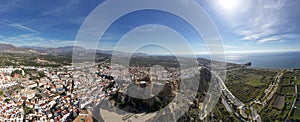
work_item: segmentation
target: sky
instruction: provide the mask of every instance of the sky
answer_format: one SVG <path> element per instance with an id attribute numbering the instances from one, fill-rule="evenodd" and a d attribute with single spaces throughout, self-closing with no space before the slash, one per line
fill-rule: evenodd
<path id="1" fill-rule="evenodd" d="M 207 13 L 215 24 L 223 41 L 223 47 L 227 53 L 271 52 L 299 51 L 300 25 L 300 1 L 296 0 L 203 0 L 195 0 Z M 18 46 L 58 47 L 74 45 L 78 31 L 86 18 L 95 8 L 103 3 L 103 0 L 90 0 L 86 1 L 80 0 L 66 0 L 62 1 L 38 0 L 0 0 L 0 43 L 12 44 Z M 134 12 L 124 16 L 112 24 L 105 33 L 98 46 L 98 49 L 105 50 L 113 50 L 119 40 L 127 41 L 127 45 L 123 45 L 120 51 L 125 51 L 131 48 L 137 48 L 133 44 L 139 41 L 145 41 L 147 42 L 165 40 L 170 42 L 171 47 L 181 47 L 175 42 L 186 40 L 196 53 L 202 54 L 207 52 L 206 46 L 200 36 L 195 33 L 191 26 L 180 18 L 170 14 L 161 11 L 147 10 Z M 168 52 L 165 48 L 153 45 L 153 47 L 147 47 L 139 49 L 146 53 L 154 53 L 158 54 Z M 184 50 L 178 48 L 184 54 Z M 197 10 L 196 12 L 189 14 L 197 14 Z M 185 38 L 180 38 L 179 34 Z M 109 15 L 110 11 L 105 12 Z"/>

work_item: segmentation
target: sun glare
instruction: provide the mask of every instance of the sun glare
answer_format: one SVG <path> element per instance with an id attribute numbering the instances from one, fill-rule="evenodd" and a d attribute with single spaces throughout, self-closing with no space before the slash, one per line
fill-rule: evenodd
<path id="1" fill-rule="evenodd" d="M 219 7 L 220 7 L 225 10 L 228 11 L 232 11 L 237 9 L 235 8 L 237 8 L 239 4 L 239 0 L 218 0 Z"/>

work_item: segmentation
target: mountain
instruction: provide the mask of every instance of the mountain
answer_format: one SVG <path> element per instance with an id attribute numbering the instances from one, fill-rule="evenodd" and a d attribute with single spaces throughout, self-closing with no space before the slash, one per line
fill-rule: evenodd
<path id="1" fill-rule="evenodd" d="M 16 49 L 18 48 L 10 44 L 0 44 L 0 51 L 2 52 L 6 52 L 14 50 L 18 50 Z"/>
<path id="2" fill-rule="evenodd" d="M 41 50 L 46 50 L 49 49 L 45 47 L 41 47 L 31 46 L 21 46 L 18 48 L 24 49 L 28 49 Z"/>
<path id="3" fill-rule="evenodd" d="M 174 56 L 159 56 L 151 55 L 144 53 L 137 53 L 131 54 L 126 52 L 107 50 L 96 50 L 96 57 L 102 57 L 102 59 L 107 59 L 105 58 L 111 57 L 112 54 L 119 56 L 132 56 L 132 59 L 130 63 L 133 65 L 152 65 L 159 64 L 163 66 L 176 66 L 178 65 L 177 58 Z M 10 44 L 0 44 L 0 52 L 11 53 L 23 53 L 32 54 L 53 55 L 65 55 L 72 56 L 73 49 L 76 48 L 79 52 L 77 53 L 83 52 L 85 53 L 82 54 L 86 54 L 85 51 L 86 52 L 84 48 L 76 46 L 69 46 L 53 48 L 47 47 L 24 46 L 22 46 L 18 47 Z M 202 58 L 197 58 L 198 62 L 200 66 L 205 66 L 209 68 L 211 64 L 218 65 L 222 64 L 222 62 L 215 61 Z M 241 66 L 240 64 L 228 63 L 226 63 L 228 69 L 230 69 Z M 251 66 L 251 63 L 247 63 L 246 66 Z M 88 52 L 92 52 L 94 50 L 87 50 Z"/>
<path id="4" fill-rule="evenodd" d="M 0 44 L 0 52 L 15 53 L 35 53 L 37 52 L 33 49 L 28 48 L 24 49 L 26 48 L 23 49 L 10 44 Z"/>
<path id="5" fill-rule="evenodd" d="M 85 50 L 84 48 L 77 46 L 69 46 L 53 48 L 54 47 L 46 47 L 28 46 L 22 46 L 18 47 L 10 44 L 0 44 L 0 52 L 15 53 L 29 53 L 46 54 L 72 54 L 74 48 L 81 50 Z M 130 53 L 123 52 L 119 51 L 107 50 L 96 50 L 96 53 L 101 54 L 110 55 L 114 54 L 119 55 L 130 55 Z M 148 54 L 142 53 L 135 53 L 134 56 L 145 56 Z M 88 50 L 91 51 L 93 50 Z"/>
<path id="6" fill-rule="evenodd" d="M 131 53 L 119 51 L 107 50 L 98 50 L 95 52 L 99 53 L 111 55 L 113 54 L 118 55 L 131 55 Z M 145 53 L 135 53 L 131 56 L 147 56 L 147 54 Z"/>
<path id="7" fill-rule="evenodd" d="M 22 46 L 18 47 L 10 44 L 0 44 L 0 52 L 15 53 L 28 53 L 45 54 L 71 54 L 73 50 L 74 46 L 70 46 L 54 48 L 44 47 L 28 46 Z"/>
<path id="8" fill-rule="evenodd" d="M 52 48 L 48 48 L 45 50 L 38 50 L 38 51 L 49 54 L 72 54 L 73 50 L 75 47 L 76 46 L 66 46 L 64 47 Z M 80 48 L 82 49 L 84 48 L 78 47 L 76 48 Z"/>

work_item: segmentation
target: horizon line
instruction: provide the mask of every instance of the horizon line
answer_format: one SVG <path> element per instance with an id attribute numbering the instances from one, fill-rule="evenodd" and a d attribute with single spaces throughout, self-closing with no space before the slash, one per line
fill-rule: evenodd
<path id="1" fill-rule="evenodd" d="M 248 50 L 250 51 L 245 50 L 243 51 L 232 51 L 216 52 L 211 53 L 209 52 L 194 52 L 194 54 L 181 53 L 177 55 L 204 55 L 221 54 L 241 54 L 258 53 L 276 53 L 293 52 L 300 52 L 300 50 Z M 58 46 L 59 47 L 51 46 L 48 47 L 44 46 L 30 46 L 26 45 L 18 46 L 14 44 L 8 43 L 3 43 L 1 42 L 0 44 L 5 44 L 12 45 L 16 47 L 33 47 L 50 48 L 61 48 Z M 173 54 L 167 53 L 154 53 L 140 52 L 136 52 L 139 53 L 150 55 L 159 55 L 163 56 L 164 55 L 169 56 Z M 117 50 L 101 49 L 95 48 L 97 49 L 89 49 L 92 50 L 109 51 L 113 51 L 127 53 L 131 54 L 129 52 Z M 72 45 L 69 45 L 65 46 L 60 46 L 63 47 L 81 47 L 79 46 Z M 82 46 L 81 48 L 83 48 Z"/>

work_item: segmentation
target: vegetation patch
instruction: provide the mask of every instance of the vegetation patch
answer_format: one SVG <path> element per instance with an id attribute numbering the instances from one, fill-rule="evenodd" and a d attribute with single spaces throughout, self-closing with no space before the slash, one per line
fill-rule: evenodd
<path id="1" fill-rule="evenodd" d="M 295 87 L 293 86 L 282 86 L 280 90 L 280 93 L 285 94 L 294 94 L 295 92 Z"/>
<path id="2" fill-rule="evenodd" d="M 293 111 L 290 118 L 293 120 L 300 120 L 300 100 L 298 99 L 295 106 L 297 107 L 293 108 Z"/>
<path id="3" fill-rule="evenodd" d="M 300 85 L 300 78 L 298 79 L 297 77 L 296 84 L 299 85 Z"/>
<path id="4" fill-rule="evenodd" d="M 230 71 L 227 72 L 227 78 L 225 83 L 228 88 L 233 94 L 235 96 L 240 100 L 245 103 L 248 103 L 254 100 L 254 99 L 259 98 L 263 95 L 264 91 L 268 86 L 274 79 L 273 78 L 276 74 L 277 72 L 275 71 L 259 69 L 251 68 L 238 68 L 238 69 Z"/>
<path id="5" fill-rule="evenodd" d="M 259 96 L 264 92 L 264 88 L 260 87 L 260 88 L 250 86 L 250 85 L 241 84 L 237 84 L 234 86 L 228 86 L 229 89 L 234 95 L 235 96 L 240 100 L 245 103 L 251 102 L 253 100 Z"/>
<path id="6" fill-rule="evenodd" d="M 299 85 L 300 85 L 300 70 L 299 69 L 295 71 L 296 73 L 296 78 L 295 81 L 296 79 L 296 84 Z"/>
<path id="7" fill-rule="evenodd" d="M 290 78 L 289 77 L 285 77 L 281 80 L 281 84 L 284 85 L 290 85 Z"/>
<path id="8" fill-rule="evenodd" d="M 255 87 L 258 86 L 264 86 L 265 84 L 260 81 L 260 80 L 256 78 L 254 79 L 253 77 L 253 79 L 246 83 L 247 84 Z"/>
<path id="9" fill-rule="evenodd" d="M 294 109 L 293 110 L 293 111 L 291 115 L 291 120 L 298 120 L 299 122 L 300 118 L 300 108 L 296 108 Z"/>

